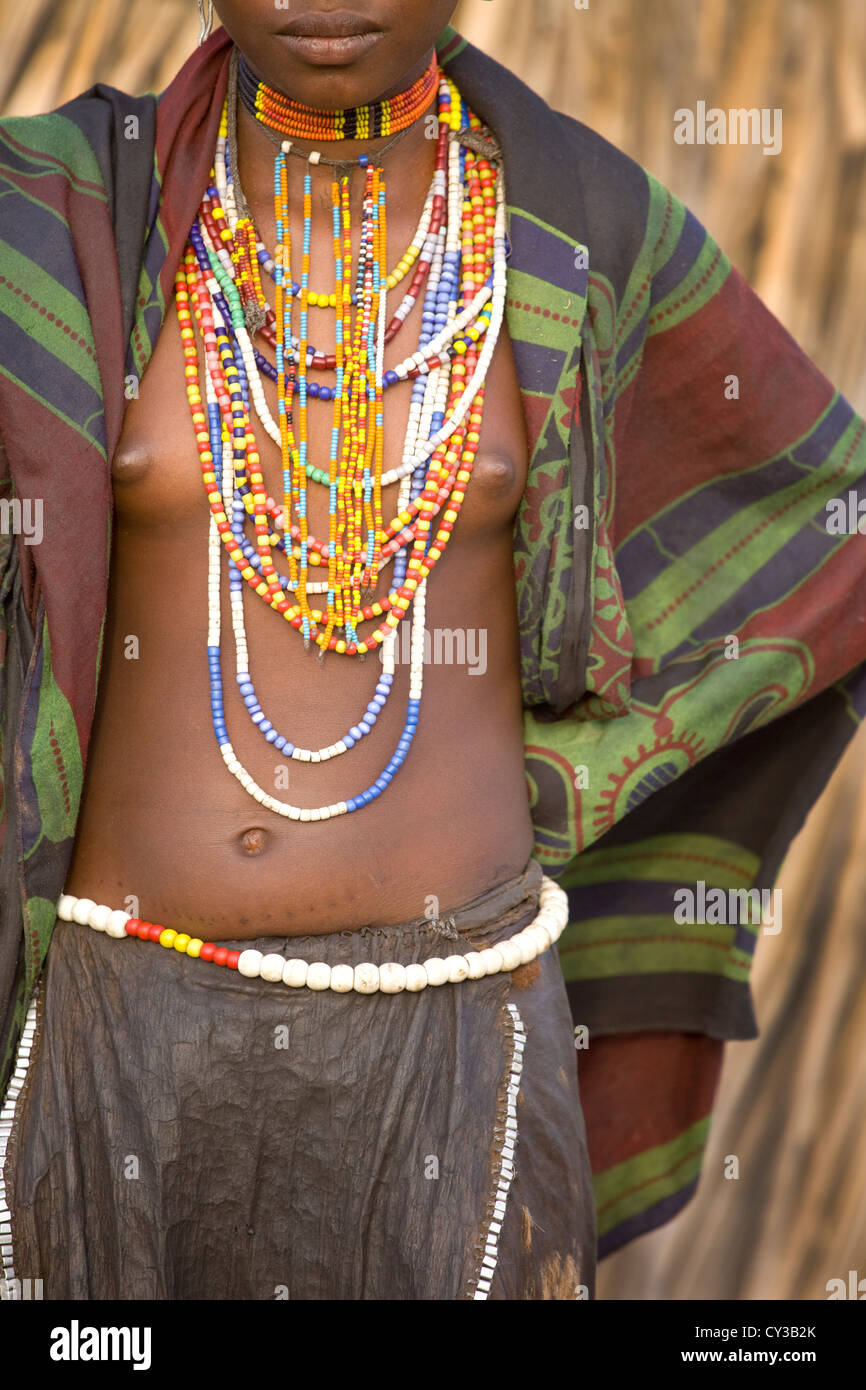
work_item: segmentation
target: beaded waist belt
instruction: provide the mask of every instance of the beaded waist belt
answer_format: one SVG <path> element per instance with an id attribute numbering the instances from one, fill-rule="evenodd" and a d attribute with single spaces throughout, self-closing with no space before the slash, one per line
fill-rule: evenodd
<path id="1" fill-rule="evenodd" d="M 59 919 L 85 925 L 118 939 L 128 936 L 151 941 L 183 954 L 234 970 L 248 978 L 261 978 L 270 982 L 281 982 L 290 987 L 366 994 L 416 992 L 427 987 L 476 979 L 513 970 L 537 957 L 557 941 L 568 921 L 567 894 L 545 874 L 539 891 L 539 910 L 532 922 L 507 940 L 492 947 L 406 965 L 390 962 L 377 965 L 367 962 L 355 966 L 293 959 L 252 949 L 237 951 L 143 920 L 88 899 L 65 894 L 58 899 L 57 912 Z"/>

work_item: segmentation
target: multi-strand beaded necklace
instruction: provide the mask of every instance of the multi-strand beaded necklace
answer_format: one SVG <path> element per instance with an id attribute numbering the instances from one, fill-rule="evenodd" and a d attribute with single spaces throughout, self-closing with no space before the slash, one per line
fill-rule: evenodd
<path id="1" fill-rule="evenodd" d="M 485 381 L 505 309 L 505 201 L 502 175 L 477 119 L 434 59 L 412 88 L 390 101 L 348 111 L 318 112 L 294 102 L 258 81 L 235 50 L 211 177 L 174 283 L 184 348 L 187 392 L 210 512 L 207 639 L 214 733 L 227 768 L 259 803 L 288 818 L 313 822 L 357 810 L 378 798 L 405 760 L 417 728 L 422 690 L 426 582 L 447 545 L 470 478 L 480 435 Z M 339 740 L 321 749 L 299 748 L 277 730 L 259 705 L 251 674 L 243 611 L 244 583 L 303 636 L 304 645 L 357 657 L 381 647 L 382 670 L 362 717 Z M 393 755 L 371 786 L 344 802 L 302 809 L 265 792 L 238 760 L 228 736 L 223 701 L 220 650 L 220 580 L 223 557 L 227 567 L 238 686 L 249 716 L 267 741 L 286 758 L 319 763 L 348 751 L 372 730 L 394 682 L 396 628 L 406 616 L 410 624 L 410 678 L 406 723 Z M 295 138 L 344 141 L 388 134 L 398 139 L 427 109 L 437 91 L 436 167 L 416 233 L 392 274 L 387 273 L 385 171 L 364 154 L 356 158 L 365 175 L 357 264 L 353 278 L 349 177 L 319 151 L 305 151 L 303 234 L 299 253 L 288 222 L 288 168 Z M 274 186 L 277 245 L 272 256 L 263 244 L 244 200 L 237 171 L 236 125 L 240 99 L 276 142 Z M 331 186 L 334 289 L 318 294 L 309 287 L 313 164 L 335 165 Z M 400 466 L 383 472 L 384 391 L 408 379 L 414 384 Z M 307 404 L 310 397 L 333 402 L 329 466 L 321 469 L 308 458 Z M 283 470 L 282 508 L 266 492 L 252 416 L 280 448 Z M 386 372 L 383 354 L 423 295 L 422 322 L 417 348 Z M 307 484 L 329 489 L 328 540 L 311 535 L 308 524 Z M 310 341 L 310 309 L 334 312 L 336 352 L 324 354 Z M 399 482 L 396 516 L 383 525 L 381 488 Z M 412 272 L 408 289 L 389 321 L 385 297 Z M 277 384 L 278 413 L 274 421 L 262 384 L 263 375 Z M 373 597 L 381 572 L 393 563 L 388 595 Z M 275 307 L 271 309 L 262 289 L 262 272 L 275 282 Z M 203 398 L 195 326 L 202 342 L 206 367 Z M 257 336 L 275 351 L 272 364 L 254 344 Z M 273 552 L 283 552 L 289 575 L 278 574 Z M 319 372 L 335 374 L 333 387 L 312 379 Z M 293 300 L 298 299 L 298 333 L 292 334 Z M 369 621 L 378 624 L 363 639 L 358 628 Z M 311 580 L 310 570 L 327 570 L 327 580 Z M 324 609 L 309 603 L 324 594 Z"/>

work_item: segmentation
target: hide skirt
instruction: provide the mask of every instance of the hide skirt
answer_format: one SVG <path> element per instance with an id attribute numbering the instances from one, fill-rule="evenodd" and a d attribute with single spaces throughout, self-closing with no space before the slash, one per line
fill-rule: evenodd
<path id="1" fill-rule="evenodd" d="M 401 994 L 338 994 L 253 979 L 132 937 L 118 940 L 71 922 L 58 921 L 3 1110 L 0 1163 L 0 1240 L 6 1281 L 42 1279 L 44 1299 L 199 1300 L 354 1300 L 570 1299 L 594 1297 L 596 1234 L 594 1205 L 569 1007 L 555 945 L 515 971 Z M 309 936 L 224 944 L 331 964 L 410 962 L 482 949 L 510 937 L 536 916 L 542 869 L 533 859 L 523 873 L 438 920 Z"/>

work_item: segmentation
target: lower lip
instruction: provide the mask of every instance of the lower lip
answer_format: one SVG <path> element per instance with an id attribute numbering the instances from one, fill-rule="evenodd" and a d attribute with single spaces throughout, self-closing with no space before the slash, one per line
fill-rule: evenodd
<path id="1" fill-rule="evenodd" d="M 338 37 L 321 37 L 286 35 L 281 35 L 282 42 L 298 57 L 309 63 L 321 65 L 341 65 L 350 63 L 360 57 L 376 44 L 384 36 L 380 30 L 374 32 Z"/>

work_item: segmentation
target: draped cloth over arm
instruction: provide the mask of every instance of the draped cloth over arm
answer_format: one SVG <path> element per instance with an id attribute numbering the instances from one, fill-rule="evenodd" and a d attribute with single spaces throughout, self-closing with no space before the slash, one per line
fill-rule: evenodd
<path id="1" fill-rule="evenodd" d="M 860 720 L 866 699 L 866 623 L 853 597 L 863 570 L 864 538 L 827 529 L 828 502 L 865 491 L 866 427 L 752 292 L 692 214 L 650 174 L 583 125 L 553 111 L 523 83 L 448 28 L 437 43 L 440 60 L 501 145 L 509 209 L 508 320 L 531 449 L 528 481 L 513 528 L 527 780 L 539 862 L 568 889 L 572 921 L 559 946 L 575 1019 L 591 1038 L 580 1067 L 603 1253 L 673 1214 L 697 1182 L 723 1040 L 756 1034 L 747 978 L 760 923 L 677 923 L 674 898 L 680 888 L 769 889 L 788 845 Z M 100 84 L 50 115 L 0 121 L 0 426 L 7 465 L 0 496 L 44 501 L 44 536 L 38 547 L 0 536 L 3 672 L 1 721 L 4 783 L 0 995 L 4 1071 L 48 947 L 73 843 L 98 685 L 111 556 L 111 463 L 130 389 L 145 371 L 171 300 L 173 274 L 209 175 L 231 45 L 220 27 L 160 96 L 133 97 Z"/>

